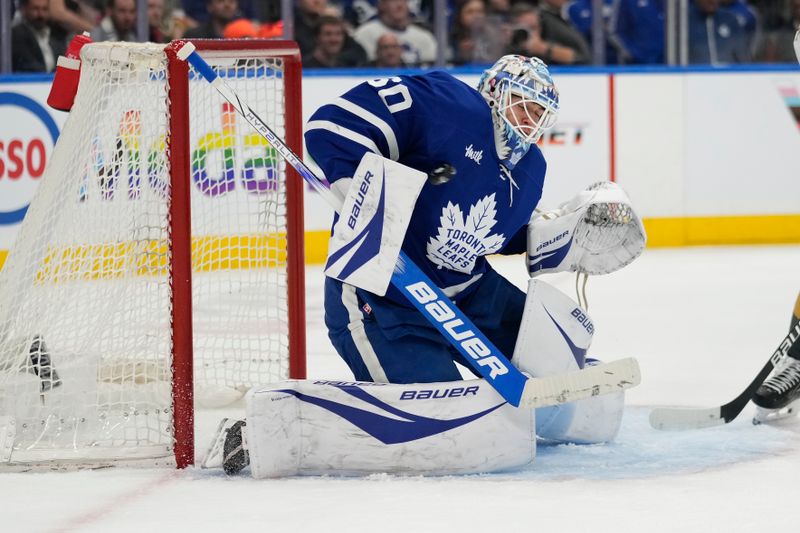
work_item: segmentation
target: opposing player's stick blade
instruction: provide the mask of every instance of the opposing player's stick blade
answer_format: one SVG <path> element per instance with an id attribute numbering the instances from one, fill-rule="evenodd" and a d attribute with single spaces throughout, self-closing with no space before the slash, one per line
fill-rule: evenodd
<path id="1" fill-rule="evenodd" d="M 693 408 L 665 407 L 654 409 L 650 414 L 649 420 L 652 427 L 661 430 L 683 430 L 698 429 L 720 425 L 727 423 L 721 412 L 721 407 L 705 408 Z"/>
<path id="2" fill-rule="evenodd" d="M 708 408 L 664 407 L 655 409 L 651 412 L 649 420 L 652 427 L 661 430 L 681 430 L 698 429 L 720 425 L 728 423 L 735 419 L 742 411 L 753 396 L 758 388 L 767 378 L 780 361 L 786 357 L 789 349 L 800 337 L 800 323 L 798 323 L 783 339 L 754 379 L 738 396 L 731 401 L 718 407 Z"/>

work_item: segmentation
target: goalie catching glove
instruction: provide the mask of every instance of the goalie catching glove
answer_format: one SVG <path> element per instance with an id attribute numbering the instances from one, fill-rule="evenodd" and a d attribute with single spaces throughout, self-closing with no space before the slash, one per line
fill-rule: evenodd
<path id="1" fill-rule="evenodd" d="M 626 193 L 614 182 L 598 182 L 552 211 L 535 213 L 528 226 L 528 270 L 531 276 L 547 273 L 566 271 L 581 272 L 594 275 L 611 273 L 629 264 L 642 253 L 646 240 L 645 230 L 640 219 L 633 209 Z"/>

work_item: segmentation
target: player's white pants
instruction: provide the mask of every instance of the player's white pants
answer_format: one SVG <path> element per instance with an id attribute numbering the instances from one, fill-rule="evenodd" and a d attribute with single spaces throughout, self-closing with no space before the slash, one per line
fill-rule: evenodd
<path id="1" fill-rule="evenodd" d="M 594 326 L 590 317 L 571 299 L 554 287 L 538 279 L 530 279 L 523 316 L 512 362 L 521 370 L 535 377 L 543 377 L 577 370 L 590 362 L 585 355 L 592 341 Z M 620 392 L 593 397 L 567 404 L 536 409 L 537 435 L 542 438 L 573 443 L 594 443 L 612 441 L 620 427 L 624 405 L 624 392 Z"/>
<path id="2" fill-rule="evenodd" d="M 361 475 L 379 472 L 434 475 L 482 473 L 516 469 L 531 463 L 535 456 L 535 411 L 510 407 L 485 380 L 475 380 L 411 385 L 307 380 L 283 382 L 251 390 L 247 396 L 246 446 L 249 450 L 252 474 L 256 478 L 302 475 Z"/>

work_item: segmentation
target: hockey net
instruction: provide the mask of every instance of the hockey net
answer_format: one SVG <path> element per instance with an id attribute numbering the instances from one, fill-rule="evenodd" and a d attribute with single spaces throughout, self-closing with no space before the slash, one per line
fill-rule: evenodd
<path id="1" fill-rule="evenodd" d="M 174 56 L 173 47 L 149 44 L 99 43 L 83 47 L 81 79 L 75 104 L 53 152 L 45 174 L 0 275 L 0 464 L 59 463 L 103 464 L 117 461 L 166 458 L 181 467 L 193 463 L 193 389 L 198 405 L 217 405 L 238 399 L 250 386 L 305 376 L 302 226 L 302 186 L 271 146 L 248 127 L 202 78 Z M 196 42 L 199 53 L 296 152 L 300 152 L 300 55 L 294 43 L 277 41 Z"/>

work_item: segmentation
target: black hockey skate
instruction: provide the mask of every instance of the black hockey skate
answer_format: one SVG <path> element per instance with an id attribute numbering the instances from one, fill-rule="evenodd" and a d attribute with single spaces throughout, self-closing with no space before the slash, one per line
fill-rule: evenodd
<path id="1" fill-rule="evenodd" d="M 772 422 L 795 415 L 798 407 L 795 403 L 800 399 L 800 360 L 791 357 L 787 357 L 775 374 L 766 380 L 757 390 L 752 400 L 758 407 L 754 423 Z"/>
<path id="2" fill-rule="evenodd" d="M 237 474 L 250 464 L 249 455 L 246 445 L 246 437 L 242 429 L 246 426 L 246 421 L 236 421 L 228 430 L 225 438 L 223 450 L 223 468 L 226 474 L 231 475 Z"/>
<path id="3" fill-rule="evenodd" d="M 61 380 L 52 363 L 49 352 L 42 336 L 40 335 L 35 335 L 32 340 L 29 350 L 29 354 L 31 365 L 31 371 L 41 379 L 41 394 L 61 385 Z"/>

